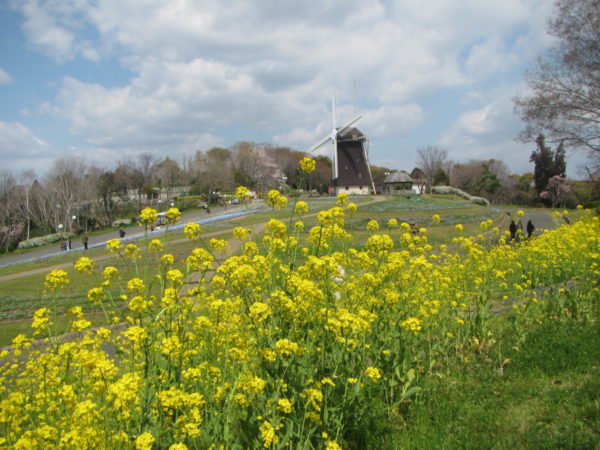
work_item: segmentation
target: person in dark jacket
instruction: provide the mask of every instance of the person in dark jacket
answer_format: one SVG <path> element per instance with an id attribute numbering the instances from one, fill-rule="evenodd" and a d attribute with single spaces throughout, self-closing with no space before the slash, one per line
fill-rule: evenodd
<path id="1" fill-rule="evenodd" d="M 533 224 L 531 220 L 529 220 L 526 226 L 527 236 L 529 238 L 531 238 L 535 229 L 535 227 Z"/>
<path id="2" fill-rule="evenodd" d="M 88 245 L 89 239 L 87 235 L 84 235 L 82 238 L 82 242 L 84 246 L 84 250 L 86 250 L 88 249 Z"/>
<path id="3" fill-rule="evenodd" d="M 514 221 L 515 220 L 511 220 L 509 227 L 510 236 L 511 240 L 515 240 L 516 238 L 517 226 Z"/>

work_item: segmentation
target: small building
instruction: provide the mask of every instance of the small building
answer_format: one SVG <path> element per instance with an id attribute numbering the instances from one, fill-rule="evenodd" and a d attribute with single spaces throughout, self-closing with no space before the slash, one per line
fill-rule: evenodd
<path id="1" fill-rule="evenodd" d="M 381 193 L 385 195 L 400 194 L 414 194 L 413 185 L 414 181 L 409 174 L 404 171 L 395 171 L 387 176 L 382 183 L 381 188 Z"/>

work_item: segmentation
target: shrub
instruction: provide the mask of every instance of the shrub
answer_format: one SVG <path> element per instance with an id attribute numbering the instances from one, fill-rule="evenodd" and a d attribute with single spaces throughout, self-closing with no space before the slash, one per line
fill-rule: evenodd
<path id="1" fill-rule="evenodd" d="M 26 249 L 38 247 L 55 242 L 59 241 L 63 237 L 70 238 L 74 238 L 75 234 L 71 232 L 64 232 L 66 233 L 59 234 L 59 233 L 42 236 L 19 242 L 18 249 Z"/>
<path id="2" fill-rule="evenodd" d="M 113 228 L 117 228 L 123 226 L 127 226 L 131 224 L 132 223 L 132 219 L 116 219 L 116 220 L 111 223 L 113 224 L 111 224 Z"/>
<path id="3" fill-rule="evenodd" d="M 489 201 L 483 197 L 479 197 L 473 196 L 459 189 L 449 186 L 435 186 L 431 189 L 433 193 L 442 194 L 454 194 L 466 199 L 473 203 L 480 204 L 480 205 L 489 206 Z"/>

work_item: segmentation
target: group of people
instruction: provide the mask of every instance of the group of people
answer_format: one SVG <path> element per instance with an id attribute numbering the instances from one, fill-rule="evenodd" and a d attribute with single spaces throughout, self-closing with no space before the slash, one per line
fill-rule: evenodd
<path id="1" fill-rule="evenodd" d="M 60 247 L 62 251 L 72 250 L 70 249 L 72 248 L 71 245 L 72 243 L 70 238 L 68 238 L 62 237 Z"/>
<path id="2" fill-rule="evenodd" d="M 514 220 L 511 220 L 509 227 L 510 236 L 511 240 L 517 240 L 518 237 L 517 232 L 519 232 L 522 236 L 523 232 L 523 227 L 520 219 L 516 224 Z M 526 226 L 527 238 L 532 238 L 535 227 L 530 219 Z"/>
<path id="3" fill-rule="evenodd" d="M 65 238 L 64 236 L 61 240 L 61 244 L 60 247 L 62 251 L 72 250 L 72 242 L 70 238 Z M 84 250 L 88 250 L 89 240 L 89 238 L 87 234 L 85 234 L 81 237 L 81 241 L 83 245 Z M 124 229 L 120 227 L 119 232 L 119 237 L 122 238 L 124 237 L 126 233 Z"/>

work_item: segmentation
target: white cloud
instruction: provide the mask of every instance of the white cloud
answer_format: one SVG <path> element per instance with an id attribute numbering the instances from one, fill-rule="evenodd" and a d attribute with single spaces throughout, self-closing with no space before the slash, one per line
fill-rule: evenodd
<path id="1" fill-rule="evenodd" d="M 2 150 L 0 157 L 5 158 L 11 155 L 18 154 L 30 157 L 36 157 L 48 150 L 48 144 L 34 135 L 32 131 L 21 123 L 15 122 L 6 122 L 0 121 L 0 147 Z"/>
<path id="2" fill-rule="evenodd" d="M 513 111 L 513 105 L 508 94 L 515 91 L 508 87 L 506 92 L 502 90 L 487 96 L 494 98 L 481 108 L 467 111 L 461 114 L 449 130 L 438 139 L 437 144 L 449 151 L 450 158 L 461 163 L 473 159 L 489 159 L 493 158 L 503 160 L 515 173 L 521 173 L 531 170 L 529 159 L 532 146 L 515 141 L 518 130 L 523 126 Z"/>
<path id="3" fill-rule="evenodd" d="M 31 45 L 60 62 L 81 57 L 95 62 L 114 57 L 133 73 L 131 80 L 108 86 L 66 73 L 56 99 L 47 101 L 43 109 L 68 121 L 71 134 L 84 140 L 89 148 L 78 150 L 108 157 L 138 151 L 193 151 L 206 142 L 224 146 L 238 139 L 272 140 L 276 144 L 305 149 L 332 129 L 328 100 L 335 91 L 340 99 L 339 123 L 361 113 L 364 117 L 358 127 L 377 143 L 396 137 L 408 137 L 412 131 L 425 126 L 434 138 L 442 134 L 438 142 L 458 154 L 503 152 L 494 146 L 508 146 L 521 127 L 512 112 L 510 86 L 487 93 L 486 85 L 519 67 L 549 42 L 543 32 L 551 3 L 544 0 L 431 0 L 424 4 L 422 0 L 332 0 L 318 6 L 306 1 L 259 0 L 252 2 L 133 0 L 25 0 L 15 3 L 26 19 L 22 27 Z M 439 124 L 430 122 L 429 104 L 447 91 L 460 91 L 465 104 L 447 104 L 448 115 L 470 105 L 446 132 L 440 131 Z M 395 160 L 397 148 L 377 148 L 380 160 Z"/>
<path id="4" fill-rule="evenodd" d="M 79 55 L 94 62 L 99 60 L 98 52 L 89 40 L 83 37 L 86 23 L 86 13 L 89 9 L 88 0 L 24 0 L 20 2 L 15 1 L 16 8 L 20 9 L 25 18 L 22 28 L 30 43 L 55 60 L 60 63 L 70 60 Z"/>
<path id="5" fill-rule="evenodd" d="M 49 160 L 57 155 L 50 148 L 47 142 L 37 137 L 31 130 L 21 123 L 15 122 L 6 122 L 0 121 L 0 166 L 17 170 L 25 170 L 32 169 L 43 172 L 46 168 Z"/>
<path id="6" fill-rule="evenodd" d="M 0 67 L 0 85 L 7 84 L 11 83 L 13 80 L 11 76 L 5 71 Z"/>

